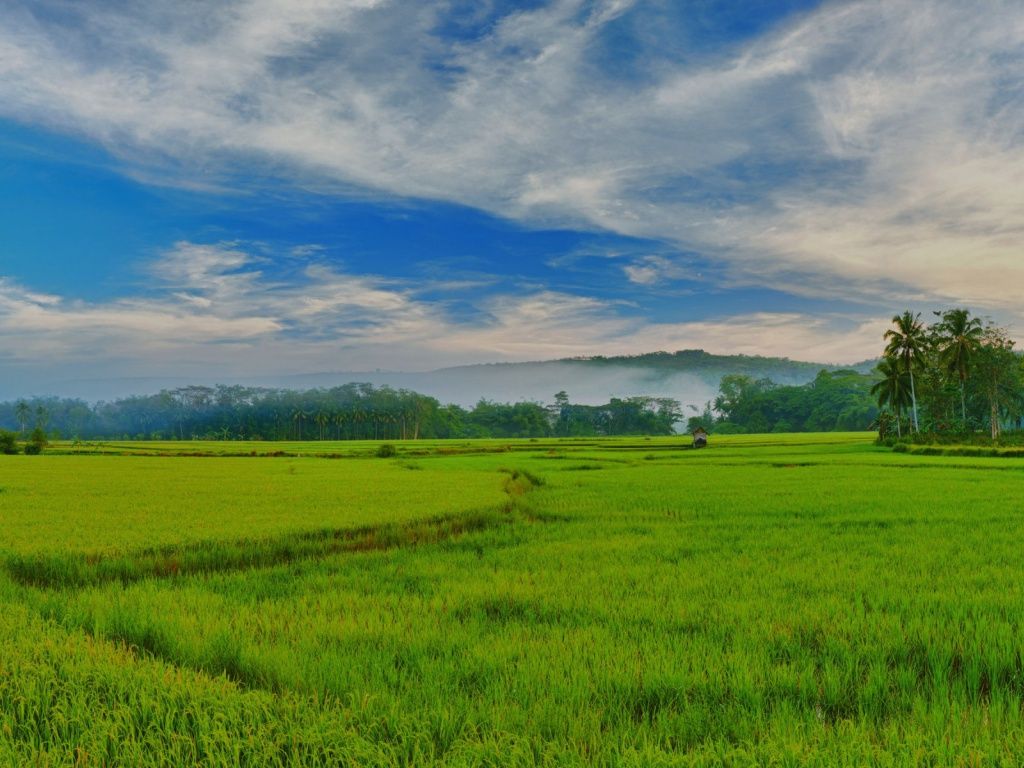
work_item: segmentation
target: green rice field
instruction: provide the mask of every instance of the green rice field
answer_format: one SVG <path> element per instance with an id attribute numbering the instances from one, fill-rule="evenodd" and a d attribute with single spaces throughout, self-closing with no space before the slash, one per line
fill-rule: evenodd
<path id="1" fill-rule="evenodd" d="M 396 442 L 397 456 L 379 459 L 377 443 L 57 443 L 43 456 L 0 456 L 0 765 L 54 766 L 1017 766 L 1024 760 L 1024 461 L 1008 456 L 895 453 L 861 433 L 715 437 L 706 450 L 689 450 L 687 438 Z"/>

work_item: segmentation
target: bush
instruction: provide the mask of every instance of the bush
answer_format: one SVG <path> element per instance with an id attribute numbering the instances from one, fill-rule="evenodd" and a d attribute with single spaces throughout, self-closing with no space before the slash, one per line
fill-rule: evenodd
<path id="1" fill-rule="evenodd" d="M 31 433 L 28 444 L 25 447 L 25 453 L 29 455 L 39 455 L 45 447 L 49 444 L 46 434 L 42 428 L 36 427 Z"/>
<path id="2" fill-rule="evenodd" d="M 17 440 L 15 433 L 4 430 L 0 430 L 0 454 L 11 455 L 18 453 Z"/>
<path id="3" fill-rule="evenodd" d="M 380 458 L 389 458 L 393 457 L 398 453 L 394 445 L 385 443 L 379 446 L 376 452 L 376 456 Z"/>

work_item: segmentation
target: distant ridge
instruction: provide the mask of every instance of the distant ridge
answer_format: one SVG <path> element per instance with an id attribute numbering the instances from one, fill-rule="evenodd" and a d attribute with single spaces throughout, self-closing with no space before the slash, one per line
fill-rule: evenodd
<path id="1" fill-rule="evenodd" d="M 595 355 L 526 362 L 503 362 L 470 364 L 439 369 L 433 373 L 500 367 L 517 368 L 568 364 L 594 367 L 607 366 L 618 366 L 659 370 L 675 373 L 683 372 L 694 374 L 705 372 L 719 377 L 728 373 L 771 378 L 778 383 L 802 383 L 812 378 L 821 370 L 852 370 L 862 373 L 870 373 L 877 363 L 877 359 L 862 361 L 847 365 L 793 360 L 789 358 L 739 354 L 723 355 L 709 353 L 701 349 L 687 349 L 671 353 L 662 351 L 629 355 L 611 356 Z"/>
<path id="2" fill-rule="evenodd" d="M 684 405 L 701 406 L 716 395 L 721 378 L 728 374 L 742 374 L 757 378 L 768 378 L 779 384 L 802 384 L 812 380 L 822 369 L 870 372 L 876 361 L 864 361 L 851 365 L 838 365 L 752 355 L 720 355 L 694 349 L 671 352 L 655 352 L 624 356 L 585 356 L 527 362 L 502 362 L 461 365 L 422 372 L 382 371 L 340 371 L 240 377 L 199 376 L 98 379 L 56 382 L 44 392 L 0 391 L 0 401 L 30 395 L 53 395 L 98 400 L 109 400 L 130 395 L 147 394 L 188 385 L 236 385 L 296 389 L 330 387 L 352 382 L 365 382 L 380 386 L 409 389 L 436 397 L 441 401 L 470 406 L 482 399 L 504 402 L 527 400 L 550 402 L 557 391 L 567 391 L 575 403 L 592 404 L 607 402 L 609 398 L 643 395 L 678 398 Z"/>

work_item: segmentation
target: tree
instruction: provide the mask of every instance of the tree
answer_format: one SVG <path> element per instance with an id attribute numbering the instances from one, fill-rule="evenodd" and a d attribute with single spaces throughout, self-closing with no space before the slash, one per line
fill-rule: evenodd
<path id="1" fill-rule="evenodd" d="M 703 428 L 706 431 L 711 432 L 715 423 L 715 418 L 711 401 L 706 401 L 703 411 L 699 411 L 696 406 L 691 405 L 687 406 L 698 415 L 689 417 L 687 421 L 687 431 L 691 433 L 695 431 L 699 428 Z"/>
<path id="2" fill-rule="evenodd" d="M 342 440 L 342 429 L 347 419 L 347 414 L 341 410 L 333 412 L 332 421 L 336 427 L 336 436 L 338 440 Z"/>
<path id="3" fill-rule="evenodd" d="M 35 422 L 35 429 L 45 431 L 48 425 L 50 416 L 48 409 L 43 404 L 38 404 L 35 410 L 36 421 Z"/>
<path id="4" fill-rule="evenodd" d="M 570 434 L 569 422 L 571 421 L 570 412 L 570 398 L 566 391 L 562 390 L 554 394 L 554 403 L 548 409 L 550 416 L 550 422 L 555 435 L 562 436 Z"/>
<path id="5" fill-rule="evenodd" d="M 1001 418 L 1004 413 L 1012 414 L 1019 402 L 1022 381 L 1020 361 L 1013 350 L 1014 342 L 1009 339 L 1005 330 L 994 326 L 985 327 L 979 344 L 972 354 L 977 375 L 988 403 L 990 430 L 990 434 L 993 440 L 998 439 L 1001 432 Z"/>
<path id="6" fill-rule="evenodd" d="M 884 358 L 875 369 L 883 377 L 877 383 L 872 386 L 870 392 L 875 396 L 880 407 L 891 409 L 896 416 L 897 435 L 901 438 L 900 418 L 902 411 L 911 401 L 911 392 L 908 374 L 902 368 L 898 360 L 891 358 Z"/>
<path id="7" fill-rule="evenodd" d="M 914 314 L 908 310 L 901 315 L 897 315 L 892 318 L 893 327 L 885 332 L 884 337 L 887 343 L 885 355 L 898 360 L 909 377 L 913 418 L 913 427 L 915 432 L 919 430 L 916 392 L 914 378 L 914 370 L 921 365 L 927 344 L 925 330 L 920 320 L 920 314 Z"/>
<path id="8" fill-rule="evenodd" d="M 17 437 L 15 433 L 0 429 L 0 454 L 11 455 L 16 454 L 18 450 L 16 438 Z"/>
<path id="9" fill-rule="evenodd" d="M 719 393 L 714 402 L 715 410 L 722 414 L 723 420 L 732 420 L 737 414 L 737 410 L 744 401 L 748 401 L 755 395 L 771 390 L 775 385 L 771 380 L 764 378 L 756 380 L 749 376 L 741 374 L 729 374 L 722 377 L 720 382 Z"/>
<path id="10" fill-rule="evenodd" d="M 20 426 L 20 433 L 24 438 L 27 428 L 28 420 L 31 413 L 30 406 L 23 399 L 17 402 L 15 409 L 15 413 Z"/>
<path id="11" fill-rule="evenodd" d="M 303 410 L 299 409 L 293 413 L 293 420 L 297 426 L 297 438 L 300 442 L 302 439 L 302 427 L 307 415 Z"/>
<path id="12" fill-rule="evenodd" d="M 968 309 L 952 309 L 941 314 L 941 320 L 936 329 L 939 335 L 939 360 L 948 375 L 956 375 L 959 382 L 961 406 L 961 417 L 965 427 L 967 423 L 966 400 L 966 385 L 972 360 L 979 348 L 984 332 L 980 319 L 970 316 Z"/>
<path id="13" fill-rule="evenodd" d="M 44 429 L 40 426 L 36 426 L 31 433 L 29 440 L 29 445 L 35 449 L 32 453 L 40 453 L 49 443 Z"/>

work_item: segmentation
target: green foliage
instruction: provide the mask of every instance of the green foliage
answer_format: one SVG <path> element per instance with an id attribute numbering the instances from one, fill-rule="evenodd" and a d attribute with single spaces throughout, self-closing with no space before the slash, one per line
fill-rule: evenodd
<path id="1" fill-rule="evenodd" d="M 750 433 L 840 431 L 867 430 L 877 417 L 878 409 L 871 394 L 872 378 L 851 370 L 823 371 L 810 383 L 803 386 L 777 386 L 766 380 L 756 380 L 743 376 L 728 376 L 723 378 L 720 393 L 714 405 L 722 417 L 713 428 L 718 433 L 732 433 L 739 431 Z"/>
<path id="2" fill-rule="evenodd" d="M 906 310 L 902 315 L 897 315 L 892 318 L 892 327 L 886 331 L 883 338 L 886 342 L 885 357 L 895 360 L 908 376 L 910 387 L 912 418 L 915 432 L 919 429 L 915 374 L 922 365 L 923 360 L 926 355 L 929 342 L 928 334 L 920 319 L 920 315 Z"/>
<path id="3" fill-rule="evenodd" d="M 49 441 L 45 432 L 41 426 L 37 426 L 33 430 L 29 438 L 29 445 L 36 449 L 33 453 L 40 453 L 43 449 L 49 445 Z"/>
<path id="4" fill-rule="evenodd" d="M 379 446 L 376 452 L 376 456 L 379 458 L 391 458 L 397 455 L 397 450 L 395 446 L 391 444 L 386 443 Z"/>
<path id="5" fill-rule="evenodd" d="M 53 422 L 54 430 L 82 438 L 167 439 L 318 441 L 541 437 L 558 436 L 670 435 L 682 417 L 679 403 L 673 399 L 646 397 L 613 398 L 603 406 L 572 405 L 563 391 L 552 407 L 534 402 L 498 403 L 482 399 L 470 411 L 456 405 L 441 406 L 436 399 L 410 391 L 360 384 L 350 384 L 339 387 L 301 392 L 241 387 L 185 387 L 146 397 L 131 397 L 91 407 L 79 401 L 52 398 L 35 401 L 40 431 L 44 423 Z M 0 403 L 0 424 L 14 423 L 19 410 L 11 403 Z"/>
<path id="6" fill-rule="evenodd" d="M 967 309 L 953 309 L 934 313 L 939 319 L 926 328 L 910 312 L 894 318 L 894 328 L 887 333 L 887 358 L 879 364 L 878 371 L 882 378 L 873 389 L 880 405 L 894 413 L 897 429 L 907 401 L 907 385 L 899 379 L 908 378 L 911 402 L 919 405 L 920 419 L 914 419 L 914 431 L 935 441 L 951 436 L 966 440 L 979 428 L 986 430 L 992 439 L 998 439 L 1005 429 L 1020 429 L 1024 413 L 1024 372 L 1013 342 L 1005 329 L 972 316 Z M 911 328 L 907 327 L 908 320 L 915 320 Z"/>
<path id="7" fill-rule="evenodd" d="M 5 430 L 0 430 L 0 454 L 9 455 L 18 454 L 17 436 L 15 433 Z"/>
<path id="8" fill-rule="evenodd" d="M 707 402 L 699 415 L 693 416 L 687 419 L 687 425 L 686 432 L 691 433 L 701 428 L 709 432 L 713 429 L 716 422 L 716 417 L 712 408 L 712 402 Z M 696 407 L 690 406 L 692 410 L 697 411 Z"/>

